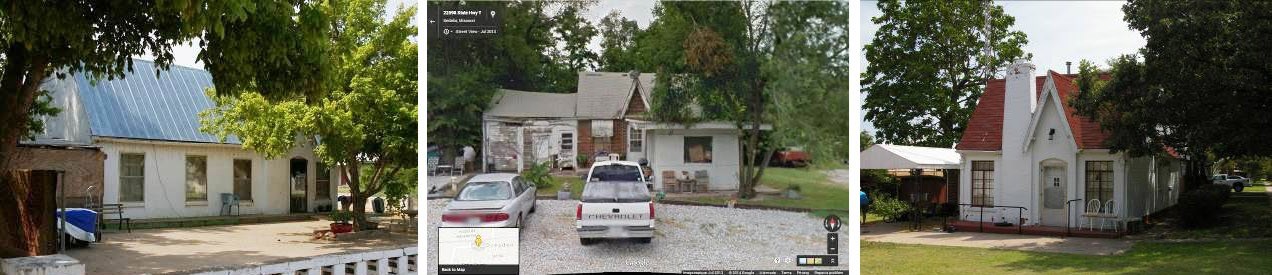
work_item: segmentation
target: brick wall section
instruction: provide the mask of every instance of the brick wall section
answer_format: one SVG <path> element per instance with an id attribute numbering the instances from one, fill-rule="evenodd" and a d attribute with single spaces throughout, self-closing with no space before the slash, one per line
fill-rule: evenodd
<path id="1" fill-rule="evenodd" d="M 15 169 L 38 170 L 51 170 L 66 171 L 64 176 L 67 207 L 83 207 L 87 197 L 91 195 L 94 202 L 101 203 L 104 187 L 104 161 L 107 155 L 99 150 L 88 148 L 72 148 L 19 146 L 16 160 L 13 164 Z M 86 192 L 88 186 L 96 186 L 90 193 Z"/>
<path id="2" fill-rule="evenodd" d="M 578 155 L 586 156 L 590 156 L 595 153 L 593 141 L 591 135 L 591 120 L 579 120 L 577 124 L 577 134 L 576 139 Z"/>

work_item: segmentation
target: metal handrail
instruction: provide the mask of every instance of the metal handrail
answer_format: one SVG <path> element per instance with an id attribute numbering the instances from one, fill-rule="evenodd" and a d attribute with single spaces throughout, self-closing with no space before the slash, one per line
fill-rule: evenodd
<path id="1" fill-rule="evenodd" d="M 984 224 L 983 220 L 984 216 L 983 213 L 985 208 L 1014 208 L 1018 210 L 1018 221 L 1017 225 L 1018 229 L 1018 234 L 1023 234 L 1023 217 L 1022 212 L 1029 210 L 1025 207 L 1015 206 L 986 205 L 977 205 L 969 203 L 963 203 L 958 206 L 979 207 L 980 209 L 978 216 L 978 227 L 980 232 L 984 232 Z"/>
<path id="2" fill-rule="evenodd" d="M 1066 233 L 1065 237 L 1067 237 L 1071 235 L 1071 223 L 1073 216 L 1073 210 L 1070 206 L 1072 202 L 1079 201 L 1083 201 L 1083 199 L 1073 199 L 1065 202 L 1065 207 L 1067 212 L 1066 229 Z"/>

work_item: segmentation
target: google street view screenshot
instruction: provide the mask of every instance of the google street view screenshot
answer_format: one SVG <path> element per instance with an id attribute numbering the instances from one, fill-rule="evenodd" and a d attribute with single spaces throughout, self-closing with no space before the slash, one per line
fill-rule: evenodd
<path id="1" fill-rule="evenodd" d="M 1266 255 L 1272 251 L 1272 194 L 1268 187 L 1272 172 L 1268 106 L 1272 99 L 1272 3 L 1261 1 L 1132 1 L 1113 2 L 937 1 L 874 1 L 862 3 L 861 30 L 861 111 L 860 185 L 867 197 L 867 216 L 860 232 L 860 272 L 867 274 L 1268 274 L 1272 266 Z"/>
<path id="2" fill-rule="evenodd" d="M 362 1 L 23 1 L 0 4 L 0 123 L 0 274 L 415 274 L 418 269 L 418 228 L 418 86 L 417 6 L 413 1 L 366 0 Z"/>
<path id="3" fill-rule="evenodd" d="M 609 1 L 427 2 L 427 103 L 426 186 L 426 270 L 439 274 L 562 274 L 612 272 L 644 272 L 702 274 L 846 274 L 853 260 L 848 258 L 850 203 L 848 168 L 850 125 L 848 2 L 802 2 L 768 1 L 729 2 Z"/>

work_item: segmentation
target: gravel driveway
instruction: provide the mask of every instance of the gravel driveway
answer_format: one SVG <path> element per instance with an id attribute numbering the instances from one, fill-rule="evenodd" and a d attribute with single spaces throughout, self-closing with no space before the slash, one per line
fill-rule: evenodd
<path id="1" fill-rule="evenodd" d="M 522 235 L 520 251 L 521 274 L 537 274 L 624 271 L 677 272 L 684 270 L 721 269 L 737 270 L 742 269 L 815 269 L 784 262 L 800 254 L 826 254 L 826 231 L 822 226 L 822 220 L 806 214 L 780 211 L 735 209 L 699 206 L 657 205 L 657 221 L 656 236 L 651 244 L 640 244 L 630 241 L 606 241 L 588 246 L 581 246 L 574 230 L 576 200 L 539 200 L 536 213 L 532 214 Z M 440 222 L 440 214 L 448 200 L 429 200 L 429 236 L 435 235 Z M 429 269 L 437 272 L 437 248 L 434 240 L 427 240 Z M 840 262 L 847 262 L 847 242 L 840 238 Z M 837 267 L 819 267 L 819 269 L 848 269 L 845 263 Z M 842 237 L 848 235 L 846 228 L 841 228 L 838 233 Z M 780 258 L 783 262 L 775 264 L 775 258 Z"/>

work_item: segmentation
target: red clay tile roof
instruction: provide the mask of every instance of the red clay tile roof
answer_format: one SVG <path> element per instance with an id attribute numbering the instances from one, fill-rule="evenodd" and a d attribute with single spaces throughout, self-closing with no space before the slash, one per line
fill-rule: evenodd
<path id="1" fill-rule="evenodd" d="M 1005 95 L 1005 79 L 994 79 L 989 81 L 984 92 L 970 118 L 968 124 L 956 149 L 961 150 L 992 151 L 1000 151 L 1002 146 L 1003 106 Z M 1052 71 L 1048 71 L 1048 75 L 1054 79 L 1068 122 L 1071 127 L 1075 141 L 1080 149 L 1106 149 L 1104 142 L 1109 136 L 1097 123 L 1088 117 L 1077 115 L 1073 107 L 1069 104 L 1069 100 L 1079 92 L 1074 79 L 1075 75 L 1065 75 Z M 1035 78 L 1036 88 L 1040 99 L 1047 76 L 1039 76 Z"/>

